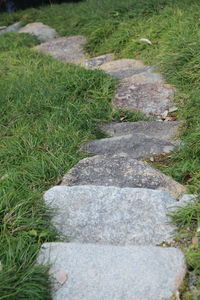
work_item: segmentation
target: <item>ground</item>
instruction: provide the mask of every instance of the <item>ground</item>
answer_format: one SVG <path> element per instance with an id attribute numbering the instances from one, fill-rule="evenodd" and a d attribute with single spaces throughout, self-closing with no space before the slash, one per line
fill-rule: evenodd
<path id="1" fill-rule="evenodd" d="M 61 178 L 64 173 L 83 157 L 78 151 L 79 145 L 89 139 L 102 136 L 93 125 L 101 121 L 116 120 L 133 120 L 144 119 L 142 115 L 113 110 L 109 101 L 113 97 L 115 83 L 111 78 L 100 71 L 89 71 L 78 67 L 65 65 L 41 54 L 34 53 L 30 48 L 39 43 L 36 39 L 24 34 L 11 33 L 0 37 L 0 52 L 1 146 L 1 168 L 0 172 L 1 188 L 1 248 L 0 253 L 2 264 L 0 275 L 0 299 L 49 299 L 49 286 L 46 279 L 47 270 L 34 265 L 35 258 L 42 242 L 55 240 L 56 234 L 51 226 L 41 198 L 42 193 Z M 171 157 L 160 158 L 156 165 L 179 182 L 187 185 L 189 192 L 200 193 L 200 82 L 200 37 L 199 28 L 200 24 L 199 1 L 180 1 L 156 0 L 152 1 L 118 0 L 90 0 L 79 3 L 55 5 L 21 11 L 14 14 L 1 14 L 0 26 L 11 24 L 21 19 L 24 24 L 35 21 L 40 21 L 56 29 L 61 36 L 77 34 L 84 34 L 89 39 L 85 49 L 92 56 L 113 52 L 117 58 L 133 58 L 140 59 L 151 65 L 156 64 L 159 70 L 164 74 L 166 81 L 176 87 L 177 118 L 186 120 L 187 124 L 182 134 L 183 147 L 180 151 L 173 153 Z M 179 234 L 176 241 L 181 244 L 186 254 L 189 270 L 197 275 L 196 286 L 200 285 L 200 272 L 199 263 L 200 257 L 199 244 L 191 240 L 198 235 L 197 229 L 200 225 L 200 205 L 198 199 L 196 203 L 178 211 L 173 218 L 179 226 Z M 191 299 L 186 284 L 182 299 Z M 140 38 L 148 38 L 153 45 L 138 42 Z"/>

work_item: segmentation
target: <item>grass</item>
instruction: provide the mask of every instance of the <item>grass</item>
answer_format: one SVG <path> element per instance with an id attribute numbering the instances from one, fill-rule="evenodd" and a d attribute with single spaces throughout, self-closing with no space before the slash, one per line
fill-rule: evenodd
<path id="1" fill-rule="evenodd" d="M 108 100 L 112 97 L 114 84 L 111 78 L 99 71 L 95 72 L 57 62 L 50 58 L 37 53 L 25 47 L 35 44 L 35 39 L 31 41 L 29 36 L 24 35 L 19 37 L 15 34 L 8 34 L 0 43 L 1 52 L 0 59 L 0 74 L 1 142 L 0 153 L 1 165 L 0 176 L 1 186 L 0 190 L 1 198 L 0 208 L 1 224 L 1 241 L 0 254 L 2 266 L 0 273 L 0 299 L 49 299 L 49 289 L 47 283 L 47 273 L 46 269 L 34 265 L 36 255 L 42 242 L 56 240 L 56 235 L 49 222 L 49 213 L 45 210 L 41 197 L 43 192 L 58 181 L 64 173 L 83 157 L 78 151 L 80 144 L 90 138 L 95 138 L 95 130 L 94 123 L 111 118 L 112 109 Z M 11 49 L 9 43 L 18 47 Z"/>
<path id="2" fill-rule="evenodd" d="M 133 121 L 143 118 L 142 116 L 121 111 L 113 112 L 108 100 L 111 99 L 115 83 L 108 77 L 99 71 L 87 71 L 77 67 L 62 64 L 32 51 L 30 47 L 37 44 L 36 40 L 25 35 L 10 34 L 0 37 L 0 87 L 2 135 L 1 140 L 1 172 L 2 192 L 1 213 L 2 218 L 1 233 L 2 247 L 0 251 L 4 268 L 0 273 L 4 281 L 0 280 L 0 299 L 48 299 L 48 285 L 42 279 L 46 273 L 45 269 L 34 266 L 35 256 L 42 242 L 54 240 L 56 236 L 49 223 L 48 214 L 44 209 L 41 199 L 42 192 L 54 183 L 82 157 L 77 150 L 81 142 L 99 135 L 93 124 L 111 119 Z M 163 165 L 163 171 L 181 183 L 186 184 L 189 192 L 200 194 L 200 24 L 199 14 L 200 4 L 198 0 L 145 0 L 141 1 L 131 0 L 88 0 L 80 3 L 55 5 L 21 11 L 14 14 L 0 14 L 0 25 L 7 25 L 20 20 L 24 23 L 40 21 L 53 27 L 62 35 L 84 34 L 88 40 L 86 47 L 91 56 L 112 52 L 118 57 L 142 59 L 149 64 L 156 64 L 159 70 L 165 75 L 166 81 L 176 87 L 176 104 L 178 108 L 177 118 L 186 120 L 186 125 L 182 137 L 182 146 L 170 159 L 170 163 Z M 179 228 L 178 238 L 185 252 L 189 270 L 197 276 L 196 285 L 200 288 L 200 276 L 199 261 L 200 245 L 192 243 L 192 237 L 198 236 L 200 204 L 198 199 L 194 204 L 178 210 L 173 217 Z M 152 45 L 143 44 L 139 42 L 140 37 L 152 40 Z M 192 299 L 188 289 L 181 297 L 185 300 Z"/>

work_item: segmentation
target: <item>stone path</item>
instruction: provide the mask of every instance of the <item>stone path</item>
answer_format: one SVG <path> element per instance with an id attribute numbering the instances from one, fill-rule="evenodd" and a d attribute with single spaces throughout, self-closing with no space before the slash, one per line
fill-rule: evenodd
<path id="1" fill-rule="evenodd" d="M 64 234 L 66 242 L 58 243 L 47 243 L 42 246 L 38 259 L 39 264 L 51 264 L 50 273 L 53 279 L 52 296 L 54 300 L 165 300 L 171 297 L 176 293 L 185 275 L 185 264 L 182 252 L 172 246 L 176 227 L 170 223 L 169 213 L 177 206 L 183 204 L 180 198 L 191 201 L 192 197 L 183 196 L 186 192 L 185 187 L 163 174 L 142 160 L 155 154 L 168 153 L 181 144 L 177 138 L 183 122 L 162 122 L 163 115 L 167 116 L 174 108 L 173 100 L 174 88 L 166 84 L 161 74 L 155 73 L 155 67 L 146 66 L 140 61 L 129 59 L 114 60 L 114 54 L 103 55 L 96 58 L 88 59 L 83 50 L 85 40 L 82 36 L 55 38 L 56 33 L 50 29 L 55 35 L 53 39 L 36 47 L 36 51 L 41 51 L 67 63 L 72 63 L 91 69 L 99 69 L 120 80 L 112 103 L 117 107 L 124 109 L 143 111 L 146 115 L 154 115 L 157 121 L 145 122 L 101 124 L 101 129 L 110 137 L 95 141 L 91 141 L 82 146 L 80 150 L 95 154 L 95 156 L 83 159 L 72 168 L 63 178 L 60 184 L 47 191 L 44 196 L 45 203 L 56 211 L 52 221 L 59 233 Z M 41 24 L 29 25 L 19 31 L 38 35 L 37 29 L 33 32 L 32 28 L 37 25 L 43 30 L 50 30 Z M 163 242 L 167 242 L 169 246 L 163 248 Z"/>

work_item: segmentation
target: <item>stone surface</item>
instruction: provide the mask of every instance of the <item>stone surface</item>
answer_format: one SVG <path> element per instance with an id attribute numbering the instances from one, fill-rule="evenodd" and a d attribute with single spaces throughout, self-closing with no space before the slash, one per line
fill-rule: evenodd
<path id="1" fill-rule="evenodd" d="M 112 61 L 114 58 L 114 54 L 107 54 L 103 55 L 89 59 L 85 61 L 83 65 L 87 68 L 89 69 L 93 69 L 100 68 L 98 67 L 105 63 L 108 62 Z"/>
<path id="2" fill-rule="evenodd" d="M 180 130 L 180 126 L 184 123 L 176 121 L 172 122 L 150 121 L 140 121 L 136 122 L 130 122 L 116 123 L 117 122 L 110 123 L 106 123 L 101 125 L 101 130 L 102 130 L 109 135 L 113 137 L 118 136 L 120 136 L 130 134 L 138 134 L 145 135 L 149 137 L 156 138 L 164 140 L 171 140 L 178 136 Z"/>
<path id="3" fill-rule="evenodd" d="M 45 265 L 51 264 L 50 271 L 54 280 L 54 288 L 52 292 L 53 300 L 150 300 L 163 300 L 168 299 L 175 293 L 182 282 L 185 272 L 185 264 L 183 254 L 178 250 L 174 248 L 148 247 L 141 247 L 131 246 L 127 247 L 84 244 L 62 243 L 48 243 L 43 244 L 38 258 L 38 263 Z M 59 269 L 68 274 L 68 280 L 62 285 L 58 283 L 55 274 Z"/>
<path id="4" fill-rule="evenodd" d="M 28 24 L 20 29 L 19 32 L 20 33 L 26 33 L 34 35 L 42 42 L 45 42 L 53 39 L 57 37 L 58 35 L 56 31 L 52 28 L 40 22 L 34 22 L 36 23 L 32 23 Z"/>
<path id="5" fill-rule="evenodd" d="M 114 154 L 123 152 L 130 154 L 134 158 L 139 158 L 146 157 L 152 155 L 171 152 L 175 146 L 174 141 L 167 141 L 150 137 L 140 134 L 128 134 L 130 135 L 119 136 L 92 141 L 88 142 L 81 147 L 81 151 L 86 152 L 90 154 Z"/>
<path id="6" fill-rule="evenodd" d="M 142 61 L 131 59 L 118 59 L 120 60 L 116 60 L 109 62 L 105 63 L 99 68 L 107 72 L 113 72 L 127 70 L 131 69 L 136 68 L 144 67 L 144 65 Z"/>
<path id="7" fill-rule="evenodd" d="M 146 163 L 132 158 L 132 157 L 126 154 L 112 155 L 114 156 L 97 155 L 93 157 L 86 158 L 77 163 L 68 173 L 64 176 L 61 184 L 70 186 L 77 185 L 87 185 L 127 187 L 156 189 L 165 191 L 173 197 L 177 198 L 185 192 L 185 187 L 175 181 L 171 178 L 156 170 Z"/>
<path id="8" fill-rule="evenodd" d="M 141 61 L 132 59 L 121 59 L 117 60 L 105 63 L 104 64 L 100 66 L 100 69 L 106 72 L 106 73 L 119 79 L 123 79 L 142 72 L 147 71 L 151 72 L 153 69 L 153 68 L 148 66 L 144 66 L 144 65 Z"/>
<path id="9" fill-rule="evenodd" d="M 84 62 L 85 58 L 85 56 L 83 50 L 83 46 L 86 41 L 85 37 L 81 36 L 73 36 L 69 37 L 64 37 L 55 39 L 35 47 L 35 49 L 39 50 L 47 54 L 51 55 L 56 59 L 61 60 L 67 63 L 80 64 Z"/>
<path id="10" fill-rule="evenodd" d="M 170 85 L 159 83 L 139 83 L 123 82 L 118 85 L 115 97 L 113 98 L 112 103 L 120 109 L 136 111 L 141 111 L 148 115 L 161 115 L 164 111 L 169 110 L 170 106 L 172 106 L 173 97 L 174 93 L 174 89 Z"/>
<path id="11" fill-rule="evenodd" d="M 166 223 L 170 220 L 168 216 L 170 209 L 176 205 L 177 201 L 166 193 L 160 190 L 156 190 L 133 188 L 121 188 L 109 186 L 104 186 L 87 185 L 83 186 L 56 186 L 47 191 L 44 196 L 45 204 L 56 211 L 52 221 L 58 231 L 66 236 L 71 242 L 95 243 L 121 245 L 156 245 L 166 241 L 170 242 L 174 233 L 174 225 Z"/>
<path id="12" fill-rule="evenodd" d="M 121 82 L 141 83 L 162 83 L 164 82 L 161 74 L 157 73 L 150 72 L 151 69 L 147 70 L 149 71 L 142 72 L 138 74 L 136 74 L 122 80 L 124 81 Z"/>
<path id="13" fill-rule="evenodd" d="M 9 26 L 8 26 L 5 28 L 1 30 L 0 31 L 0 35 L 8 32 L 17 32 L 21 27 L 21 22 L 17 22 L 13 24 Z"/>

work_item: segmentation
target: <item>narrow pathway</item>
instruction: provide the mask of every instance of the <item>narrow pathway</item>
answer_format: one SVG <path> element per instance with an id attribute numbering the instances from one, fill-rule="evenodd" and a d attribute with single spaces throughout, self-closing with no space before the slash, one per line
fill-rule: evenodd
<path id="1" fill-rule="evenodd" d="M 51 264 L 50 273 L 54 279 L 52 294 L 53 300 L 161 300 L 168 299 L 176 293 L 185 275 L 185 264 L 183 255 L 181 251 L 173 247 L 173 235 L 175 231 L 174 225 L 170 224 L 168 214 L 178 205 L 182 205 L 181 197 L 185 192 L 185 187 L 148 165 L 143 159 L 156 154 L 170 153 L 180 142 L 176 139 L 182 122 L 162 122 L 163 116 L 167 117 L 168 113 L 174 110 L 173 98 L 174 89 L 165 83 L 161 75 L 155 72 L 155 68 L 146 66 L 140 61 L 128 59 L 114 60 L 113 55 L 109 54 L 88 60 L 82 50 L 85 38 L 81 36 L 54 39 L 35 47 L 39 50 L 65 62 L 78 64 L 91 69 L 98 68 L 120 80 L 115 96 L 112 100 L 113 105 L 123 109 L 143 111 L 147 116 L 154 115 L 158 120 L 149 122 L 119 123 L 102 124 L 101 129 L 111 137 L 86 143 L 80 150 L 96 155 L 82 160 L 76 165 L 63 177 L 61 185 L 53 187 L 45 193 L 44 198 L 47 205 L 55 209 L 56 213 L 52 220 L 58 231 L 68 237 L 67 242 L 57 243 L 47 243 L 43 245 L 37 263 L 44 264 Z M 172 247 L 163 247 L 167 243 Z"/>

